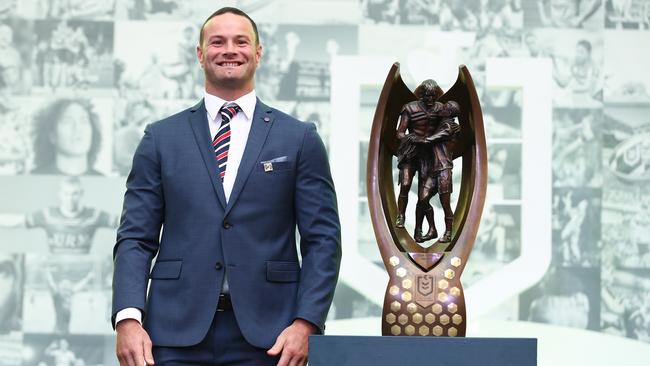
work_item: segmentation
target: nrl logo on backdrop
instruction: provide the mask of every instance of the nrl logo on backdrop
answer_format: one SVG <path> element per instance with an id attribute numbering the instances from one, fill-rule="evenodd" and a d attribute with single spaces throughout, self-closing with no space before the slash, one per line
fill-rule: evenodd
<path id="1" fill-rule="evenodd" d="M 608 163 L 608 167 L 614 175 L 623 180 L 631 182 L 641 182 L 650 180 L 650 132 L 643 133 L 634 135 L 621 143 L 616 147 Z"/>

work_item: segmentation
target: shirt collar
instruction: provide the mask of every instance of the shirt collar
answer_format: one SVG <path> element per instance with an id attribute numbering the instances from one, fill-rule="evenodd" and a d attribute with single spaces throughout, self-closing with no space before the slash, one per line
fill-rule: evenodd
<path id="1" fill-rule="evenodd" d="M 239 106 L 247 119 L 252 120 L 256 102 L 256 94 L 254 89 L 252 91 L 233 101 L 227 101 L 217 96 L 205 92 L 204 96 L 205 106 L 208 114 L 211 120 L 215 121 L 219 111 L 224 104 L 228 102 L 234 102 Z"/>

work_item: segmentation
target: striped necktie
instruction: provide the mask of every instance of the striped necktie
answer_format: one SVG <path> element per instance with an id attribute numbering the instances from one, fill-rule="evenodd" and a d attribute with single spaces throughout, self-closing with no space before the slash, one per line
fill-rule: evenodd
<path id="1" fill-rule="evenodd" d="M 219 175 L 222 181 L 223 181 L 225 174 L 230 143 L 231 130 L 230 125 L 231 119 L 242 109 L 235 103 L 226 103 L 220 110 L 219 112 L 222 118 L 220 127 L 212 143 L 215 153 L 219 169 Z"/>

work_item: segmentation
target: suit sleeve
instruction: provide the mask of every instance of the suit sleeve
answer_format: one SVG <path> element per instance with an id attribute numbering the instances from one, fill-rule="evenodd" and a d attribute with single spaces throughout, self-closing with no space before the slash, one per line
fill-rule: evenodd
<path id="1" fill-rule="evenodd" d="M 158 251 L 160 231 L 163 219 L 164 205 L 159 156 L 151 126 L 147 126 L 143 137 L 136 150 L 131 171 L 127 179 L 122 215 L 113 252 L 114 265 L 113 286 L 112 321 L 114 328 L 116 312 L 126 308 L 137 308 L 144 312 L 149 271 L 152 260 Z"/>
<path id="2" fill-rule="evenodd" d="M 322 334 L 329 307 L 332 301 L 338 277 L 341 257 L 340 228 L 335 192 L 325 148 L 322 141 L 318 135 L 314 124 L 310 124 L 305 133 L 297 166 L 295 205 L 297 223 L 301 238 L 300 243 L 302 259 L 302 266 L 298 293 L 296 318 L 304 319 L 317 326 Z"/>

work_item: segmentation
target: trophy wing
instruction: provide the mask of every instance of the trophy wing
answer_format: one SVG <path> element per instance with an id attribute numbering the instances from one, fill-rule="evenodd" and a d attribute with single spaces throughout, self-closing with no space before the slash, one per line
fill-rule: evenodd
<path id="1" fill-rule="evenodd" d="M 449 144 L 453 152 L 454 159 L 464 155 L 471 147 L 475 142 L 475 125 L 480 122 L 482 128 L 482 113 L 478 96 L 472 79 L 468 69 L 465 65 L 460 65 L 456 82 L 440 99 L 442 103 L 452 100 L 458 102 L 460 106 L 460 113 L 458 120 L 460 127 L 460 132 L 456 139 Z"/>

